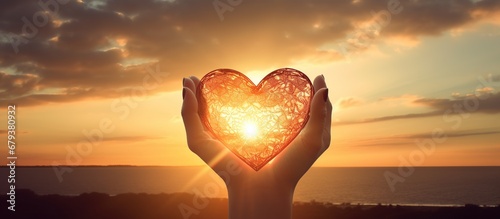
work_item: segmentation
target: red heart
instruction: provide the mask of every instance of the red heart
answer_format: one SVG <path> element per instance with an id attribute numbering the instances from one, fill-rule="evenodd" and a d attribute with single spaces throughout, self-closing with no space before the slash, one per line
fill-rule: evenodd
<path id="1" fill-rule="evenodd" d="M 282 68 L 269 73 L 256 87 L 250 79 L 240 72 L 229 69 L 218 69 L 209 73 L 202 78 L 198 86 L 197 93 L 200 117 L 206 129 L 236 155 L 256 171 L 260 169 L 287 147 L 292 140 L 297 136 L 308 120 L 310 105 L 314 92 L 312 84 L 306 75 L 297 70 L 289 68 Z"/>

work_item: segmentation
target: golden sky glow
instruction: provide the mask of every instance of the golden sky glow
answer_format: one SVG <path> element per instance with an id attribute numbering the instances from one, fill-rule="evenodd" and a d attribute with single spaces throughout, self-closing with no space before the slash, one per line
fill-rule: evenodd
<path id="1" fill-rule="evenodd" d="M 9 103 L 17 103 L 17 149 L 19 165 L 202 165 L 202 161 L 188 149 L 180 113 L 182 78 L 194 75 L 200 78 L 216 68 L 231 68 L 244 73 L 257 84 L 265 75 L 278 68 L 287 67 L 298 69 L 312 78 L 323 73 L 329 88 L 329 97 L 334 105 L 331 148 L 316 162 L 315 166 L 395 166 L 420 156 L 422 166 L 500 165 L 500 28 L 500 3 L 496 1 L 400 1 L 401 10 L 391 10 L 386 1 L 245 1 L 219 16 L 210 1 L 79 1 L 61 5 L 45 25 L 35 26 L 37 32 L 32 36 L 22 31 L 33 31 L 20 19 L 25 16 L 32 22 L 33 14 L 41 10 L 36 1 L 25 3 L 21 1 L 0 4 L 0 116 L 0 139 L 7 139 L 6 109 Z M 250 121 L 239 130 L 252 139 L 262 130 Z M 7 147 L 0 147 L 0 154 L 7 154 Z"/>

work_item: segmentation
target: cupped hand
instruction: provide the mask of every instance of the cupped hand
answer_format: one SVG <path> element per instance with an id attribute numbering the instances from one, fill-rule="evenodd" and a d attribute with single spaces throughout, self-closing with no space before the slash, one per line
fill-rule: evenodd
<path id="1" fill-rule="evenodd" d="M 258 171 L 253 170 L 222 144 L 219 140 L 213 138 L 205 128 L 202 123 L 198 113 L 198 104 L 196 96 L 196 90 L 200 81 L 199 79 L 193 76 L 183 79 L 183 103 L 181 112 L 185 126 L 188 146 L 195 153 L 217 173 L 227 173 L 222 178 L 226 183 L 229 189 L 230 184 L 247 184 L 252 183 L 259 184 L 263 183 L 268 184 L 273 182 L 282 185 L 295 186 L 299 180 L 307 171 L 317 159 L 330 145 L 331 119 L 332 105 L 328 98 L 328 91 L 323 75 L 315 77 L 313 84 L 315 92 L 311 105 L 310 112 L 310 117 L 307 123 L 296 138 L 279 154 L 268 164 Z M 235 165 L 239 168 L 238 171 L 228 171 L 233 173 L 229 179 L 227 174 L 228 168 L 233 170 Z"/>

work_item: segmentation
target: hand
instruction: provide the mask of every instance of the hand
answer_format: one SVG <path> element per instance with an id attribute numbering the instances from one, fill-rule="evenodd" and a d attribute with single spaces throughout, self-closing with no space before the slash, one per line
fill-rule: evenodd
<path id="1" fill-rule="evenodd" d="M 211 136 L 204 127 L 199 117 L 198 110 L 198 103 L 196 97 L 196 89 L 199 83 L 199 79 L 193 76 L 183 80 L 183 103 L 181 112 L 185 126 L 188 146 L 196 154 L 216 172 L 225 182 L 228 190 L 229 200 L 229 219 L 248 218 L 291 218 L 291 210 L 293 199 L 293 192 L 297 183 L 322 153 L 328 148 L 330 143 L 331 119 L 332 106 L 328 98 L 328 90 L 323 76 L 316 77 L 313 83 L 315 93 L 311 105 L 309 120 L 297 137 L 271 162 L 258 171 L 254 170 L 236 156 L 219 141 Z"/>

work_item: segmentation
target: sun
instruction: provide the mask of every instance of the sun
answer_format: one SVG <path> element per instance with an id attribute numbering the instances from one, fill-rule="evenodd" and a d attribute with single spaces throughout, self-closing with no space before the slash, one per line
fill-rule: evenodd
<path id="1" fill-rule="evenodd" d="M 254 122 L 248 121 L 244 123 L 242 128 L 243 136 L 247 139 L 253 139 L 257 136 L 258 132 L 258 130 L 257 126 Z"/>

